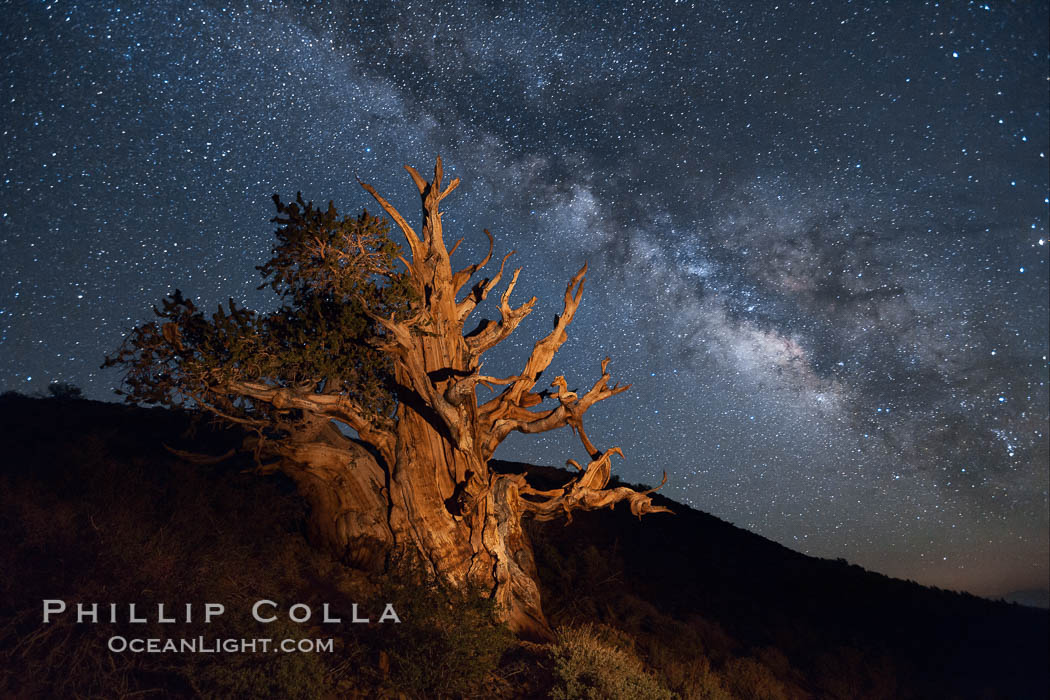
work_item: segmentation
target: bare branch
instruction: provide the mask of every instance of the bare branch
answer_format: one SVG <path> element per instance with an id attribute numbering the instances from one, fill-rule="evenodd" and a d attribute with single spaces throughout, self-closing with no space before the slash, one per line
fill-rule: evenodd
<path id="1" fill-rule="evenodd" d="M 395 207 L 388 202 L 369 184 L 365 183 L 358 179 L 359 184 L 376 199 L 376 200 L 398 225 L 401 229 L 405 236 L 412 254 L 413 261 L 416 262 L 423 260 L 423 244 L 419 237 L 413 229 Z M 411 264 L 409 268 L 411 271 Z"/>
<path id="2" fill-rule="evenodd" d="M 164 449 L 182 459 L 196 464 L 205 465 L 217 464 L 235 455 L 237 450 L 233 447 L 224 454 L 216 456 L 181 450 L 173 448 L 166 444 L 163 444 Z"/>
<path id="3" fill-rule="evenodd" d="M 501 298 L 500 305 L 501 320 L 496 324 L 489 323 L 483 326 L 478 333 L 465 338 L 466 346 L 475 359 L 508 337 L 526 316 L 530 313 L 537 299 L 533 297 L 518 308 L 510 308 L 509 303 L 509 298 L 516 284 L 521 269 L 517 267 L 508 286 Z M 515 385 L 521 382 L 523 378 L 519 378 Z"/>
<path id="4" fill-rule="evenodd" d="M 452 279 L 452 290 L 456 295 L 465 283 L 466 284 L 472 276 L 486 265 L 491 259 L 494 248 L 494 239 L 491 233 L 487 229 L 483 229 L 489 241 L 489 248 L 485 257 L 478 263 L 469 266 L 455 273 Z M 459 243 L 452 250 L 448 251 L 450 256 Z"/>
<path id="5" fill-rule="evenodd" d="M 339 394 L 319 394 L 256 382 L 242 381 L 230 381 L 223 388 L 229 392 L 267 403 L 277 409 L 298 409 L 310 414 L 319 415 L 341 421 L 357 432 L 363 440 L 373 445 L 385 458 L 392 459 L 395 440 L 392 430 L 393 426 L 388 421 L 380 419 L 369 420 L 366 413 L 349 398 Z"/>
<path id="6" fill-rule="evenodd" d="M 516 251 L 512 250 L 502 258 L 500 269 L 494 278 L 482 280 L 475 284 L 468 296 L 457 304 L 457 317 L 460 323 L 466 320 L 479 303 L 484 300 L 487 296 L 501 281 L 504 271 L 506 262 Z M 489 255 L 482 263 L 487 262 Z M 462 271 L 456 275 L 466 272 Z"/>
<path id="7" fill-rule="evenodd" d="M 438 191 L 440 188 L 440 184 L 443 178 L 443 163 L 441 157 L 437 156 L 436 158 L 434 174 L 434 179 L 432 185 L 434 191 Z"/>
<path id="8" fill-rule="evenodd" d="M 449 403 L 455 406 L 461 405 L 467 397 L 472 396 L 475 386 L 480 383 L 492 390 L 494 385 L 504 385 L 509 384 L 517 380 L 517 375 L 505 378 L 498 378 L 479 374 L 480 366 L 475 372 L 457 381 L 446 390 L 445 396 Z"/>
<path id="9" fill-rule="evenodd" d="M 458 180 L 454 180 L 444 192 L 439 195 L 443 173 L 442 159 L 437 156 L 433 181 L 428 183 L 411 165 L 403 166 L 412 178 L 422 198 L 423 220 L 421 233 L 422 255 L 418 255 L 413 246 L 413 263 L 423 266 L 428 258 L 439 262 L 436 268 L 433 262 L 428 265 L 431 273 L 437 273 L 446 283 L 451 273 L 448 264 L 449 253 L 443 241 L 441 214 L 439 210 L 439 202 L 458 185 Z M 441 297 L 447 292 L 445 284 L 440 284 L 436 290 Z"/>
<path id="10" fill-rule="evenodd" d="M 653 493 L 657 491 L 664 486 L 667 482 L 667 475 L 666 471 L 663 471 L 662 479 L 659 485 L 655 487 L 642 492 L 647 495 Z"/>
<path id="11" fill-rule="evenodd" d="M 523 482 L 519 483 L 519 491 L 524 510 L 533 514 L 534 518 L 541 521 L 552 520 L 563 515 L 571 522 L 571 511 L 576 510 L 594 510 L 607 507 L 611 508 L 621 501 L 627 501 L 632 513 L 638 517 L 649 513 L 672 512 L 666 507 L 653 505 L 649 496 L 655 489 L 641 492 L 625 487 L 606 489 L 611 476 L 611 458 L 612 454 L 624 455 L 617 446 L 606 451 L 592 460 L 584 470 L 573 459 L 568 462 L 583 472 L 559 491 L 534 489 Z"/>
<path id="12" fill-rule="evenodd" d="M 597 459 L 600 454 L 600 452 L 589 439 L 583 428 L 582 421 L 576 421 L 574 425 L 571 421 L 570 425 L 574 430 L 580 439 L 584 447 L 591 459 Z"/>
<path id="13" fill-rule="evenodd" d="M 418 172 L 415 168 L 409 165 L 405 165 L 404 168 L 410 175 L 421 195 L 423 195 L 429 186 L 429 184 Z"/>
<path id="14" fill-rule="evenodd" d="M 243 425 L 255 429 L 259 429 L 265 427 L 271 423 L 268 420 L 247 418 L 233 415 L 218 408 L 212 400 L 210 396 L 204 393 L 192 392 L 187 391 L 186 395 L 193 399 L 196 404 L 219 418 L 234 424 Z"/>
<path id="15" fill-rule="evenodd" d="M 449 195 L 452 191 L 456 189 L 460 183 L 459 178 L 454 178 L 449 184 L 443 192 L 438 196 L 438 201 L 442 200 Z"/>
<path id="16" fill-rule="evenodd" d="M 528 392 L 521 395 L 514 401 L 512 391 L 518 385 L 518 381 L 496 397 L 479 407 L 479 414 L 482 424 L 486 426 L 484 443 L 487 454 L 491 455 L 499 444 L 513 431 L 529 434 L 544 432 L 566 426 L 572 427 L 579 435 L 592 460 L 599 453 L 583 431 L 582 419 L 585 412 L 596 403 L 626 391 L 631 386 L 615 384 L 611 388 L 608 383 L 611 377 L 608 372 L 609 358 L 604 358 L 601 363 L 602 375 L 583 396 L 577 397 L 576 393 L 568 391 L 564 377 L 558 376 L 551 384 L 559 390 L 553 395 L 560 402 L 557 407 L 543 411 L 531 411 L 526 407 L 538 403 L 539 395 Z"/>
<path id="17" fill-rule="evenodd" d="M 364 304 L 365 314 L 380 325 L 387 333 L 386 337 L 373 339 L 373 345 L 379 349 L 399 355 L 412 350 L 412 329 L 421 323 L 423 310 L 419 311 L 414 317 L 405 321 L 395 321 L 393 315 L 387 318 L 373 312 Z"/>
<path id="18" fill-rule="evenodd" d="M 585 277 L 588 267 L 586 263 L 569 281 L 563 299 L 563 311 L 556 319 L 554 327 L 548 335 L 536 343 L 523 371 L 521 380 L 507 390 L 507 400 L 517 404 L 521 394 L 532 389 L 541 373 L 548 367 L 554 356 L 568 337 L 566 330 L 572 320 L 581 300 Z"/>

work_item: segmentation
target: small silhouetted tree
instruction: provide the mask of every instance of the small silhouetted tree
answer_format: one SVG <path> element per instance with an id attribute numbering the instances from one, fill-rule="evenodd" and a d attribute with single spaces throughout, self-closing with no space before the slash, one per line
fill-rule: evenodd
<path id="1" fill-rule="evenodd" d="M 56 382 L 49 385 L 47 389 L 48 397 L 61 400 L 78 400 L 83 399 L 83 392 L 79 387 L 65 382 Z"/>
<path id="2" fill-rule="evenodd" d="M 601 376 L 585 392 L 573 392 L 561 375 L 549 384 L 554 390 L 536 390 L 537 382 L 562 344 L 581 299 L 586 265 L 569 281 L 551 332 L 536 342 L 522 370 L 503 378 L 480 373 L 483 355 L 508 337 L 533 309 L 535 297 L 514 308 L 509 302 L 521 269 L 513 271 L 498 303 L 499 318 L 466 328 L 478 306 L 505 280 L 506 254 L 494 277 L 471 281 L 492 258 L 493 236 L 485 259 L 456 271 L 449 261 L 459 242 L 447 249 L 438 205 L 458 186 L 458 178 L 443 186 L 440 158 L 430 183 L 406 165 L 422 199 L 422 225 L 419 232 L 370 185 L 362 184 L 403 232 L 408 245 L 407 255 L 387 237 L 388 223 L 367 214 L 341 219 L 331 203 L 325 211 L 301 200 L 285 205 L 275 195 L 279 226 L 272 258 L 258 269 L 283 302 L 279 310 L 263 315 L 230 303 L 208 318 L 178 291 L 163 301 L 157 320 L 135 328 L 107 364 L 125 366 L 124 390 L 129 401 L 194 406 L 254 432 L 253 448 L 262 471 L 280 469 L 296 481 L 311 505 L 311 534 L 348 563 L 365 567 L 383 566 L 399 556 L 415 556 L 429 574 L 460 588 L 477 587 L 493 596 L 503 619 L 520 635 L 551 638 L 541 607 L 532 548 L 521 525 L 523 516 L 546 520 L 626 502 L 635 515 L 668 510 L 652 504 L 648 493 L 623 487 L 609 488 L 611 456 L 621 450 L 596 448 L 583 429 L 583 415 L 591 406 L 629 388 L 609 383 L 608 358 L 600 362 Z M 564 427 L 573 428 L 591 458 L 586 467 L 569 460 L 580 474 L 563 488 L 538 491 L 519 474 L 497 474 L 488 467 L 496 447 L 512 432 L 535 434 Z M 484 400 L 477 396 L 479 384 L 496 394 Z M 357 433 L 359 440 L 347 438 L 343 426 Z"/>

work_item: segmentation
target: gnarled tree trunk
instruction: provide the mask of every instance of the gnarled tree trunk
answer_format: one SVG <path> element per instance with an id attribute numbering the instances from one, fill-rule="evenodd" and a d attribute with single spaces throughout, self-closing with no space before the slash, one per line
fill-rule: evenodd
<path id="1" fill-rule="evenodd" d="M 491 260 L 493 237 L 485 260 L 453 273 L 449 250 L 444 243 L 439 204 L 459 183 L 455 179 L 442 190 L 442 166 L 439 158 L 431 183 L 406 166 L 423 200 L 421 235 L 369 185 L 362 183 L 404 232 L 409 250 L 404 262 L 417 299 L 409 319 L 371 317 L 384 329 L 376 345 L 393 361 L 398 403 L 396 418 L 376 418 L 344 396 L 249 381 L 229 382 L 223 390 L 281 409 L 299 409 L 320 427 L 275 448 L 313 506 L 311 533 L 349 563 L 371 567 L 393 555 L 416 554 L 430 574 L 459 587 L 474 586 L 495 598 L 502 618 L 521 636 L 547 640 L 551 635 L 541 607 L 532 548 L 521 524 L 524 516 L 546 519 L 567 516 L 573 509 L 596 509 L 627 501 L 635 515 L 668 510 L 652 504 L 648 494 L 625 488 L 607 489 L 611 456 L 620 449 L 598 450 L 583 430 L 582 415 L 594 404 L 629 388 L 609 385 L 608 360 L 601 361 L 601 377 L 582 396 L 569 391 L 562 376 L 550 383 L 555 391 L 534 391 L 537 381 L 567 337 L 566 331 L 581 300 L 586 265 L 569 281 L 553 331 L 536 343 L 521 373 L 502 378 L 480 375 L 482 354 L 508 337 L 536 303 L 535 297 L 515 309 L 508 303 L 521 269 L 515 270 L 499 301 L 499 321 L 483 320 L 472 330 L 464 330 L 474 310 L 503 280 L 508 253 L 493 278 L 481 280 L 462 292 L 473 276 Z M 581 474 L 562 489 L 539 491 L 529 486 L 521 475 L 496 474 L 487 466 L 496 448 L 511 432 L 536 433 L 567 426 L 576 431 L 591 459 L 586 468 L 569 459 Z M 356 431 L 369 450 L 343 436 L 331 423 L 340 422 Z M 477 385 L 504 388 L 487 402 L 478 402 Z"/>

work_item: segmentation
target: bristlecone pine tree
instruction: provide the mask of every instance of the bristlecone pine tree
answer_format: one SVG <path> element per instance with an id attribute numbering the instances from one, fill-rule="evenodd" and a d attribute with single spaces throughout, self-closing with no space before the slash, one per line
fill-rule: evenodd
<path id="1" fill-rule="evenodd" d="M 454 272 L 443 235 L 439 205 L 460 183 L 454 178 L 443 190 L 440 158 L 431 183 L 406 166 L 422 198 L 422 227 L 419 233 L 370 185 L 361 183 L 405 234 L 408 257 L 387 237 L 388 223 L 368 215 L 340 219 L 331 203 L 326 212 L 302 201 L 285 205 L 276 197 L 279 229 L 272 259 L 258 269 L 284 302 L 277 311 L 263 315 L 233 305 L 208 319 L 178 290 L 156 310 L 159 320 L 135 328 L 107 364 L 125 367 L 124 390 L 128 401 L 190 406 L 248 428 L 259 471 L 281 470 L 295 480 L 311 507 L 310 535 L 346 562 L 364 568 L 381 568 L 408 556 L 421 563 L 426 573 L 456 587 L 478 589 L 495 598 L 500 616 L 520 636 L 549 640 L 550 631 L 542 611 L 533 552 L 521 522 L 524 516 L 546 521 L 625 502 L 635 515 L 668 511 L 651 503 L 650 492 L 608 487 L 611 457 L 619 448 L 600 450 L 587 438 L 581 419 L 590 407 L 629 388 L 610 384 L 607 358 L 600 363 L 601 377 L 582 395 L 569 390 L 561 375 L 552 382 L 553 391 L 534 388 L 563 342 L 582 296 L 586 265 L 569 280 L 552 332 L 537 342 L 520 373 L 502 378 L 481 374 L 483 354 L 507 338 L 534 308 L 535 297 L 515 308 L 509 302 L 521 268 L 514 271 L 499 301 L 499 321 L 484 320 L 465 333 L 470 316 L 503 279 L 508 252 L 494 277 L 470 281 L 492 258 L 493 237 L 484 260 Z M 568 460 L 580 473 L 563 488 L 538 491 L 522 475 L 494 473 L 488 464 L 499 444 L 512 432 L 535 434 L 567 426 L 577 433 L 591 459 L 585 467 Z M 490 399 L 478 400 L 478 384 L 487 387 Z M 356 431 L 359 440 L 348 438 L 341 425 Z"/>

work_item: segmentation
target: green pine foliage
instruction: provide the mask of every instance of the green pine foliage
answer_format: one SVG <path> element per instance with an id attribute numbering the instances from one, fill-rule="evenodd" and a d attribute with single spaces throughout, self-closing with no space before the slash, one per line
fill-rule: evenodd
<path id="1" fill-rule="evenodd" d="M 364 211 L 358 217 L 340 216 L 331 202 L 325 210 L 303 201 L 301 193 L 292 204 L 273 196 L 278 214 L 272 221 L 278 225 L 271 259 L 257 268 L 264 279 L 260 289 L 270 288 L 280 299 L 279 308 L 266 314 L 237 306 L 233 299 L 209 316 L 178 289 L 153 309 L 157 318 L 133 329 L 115 355 L 107 358 L 104 366 L 123 366 L 126 372 L 122 392 L 130 403 L 207 406 L 220 416 L 280 434 L 297 416 L 279 413 L 224 389 L 230 381 L 253 381 L 346 396 L 375 416 L 390 416 L 394 406 L 390 363 L 372 344 L 384 333 L 373 318 L 404 315 L 411 306 L 412 294 L 399 270 L 400 247 L 389 238 L 389 223 Z"/>

